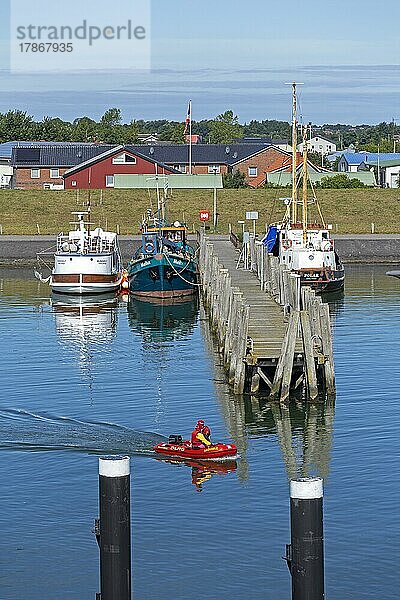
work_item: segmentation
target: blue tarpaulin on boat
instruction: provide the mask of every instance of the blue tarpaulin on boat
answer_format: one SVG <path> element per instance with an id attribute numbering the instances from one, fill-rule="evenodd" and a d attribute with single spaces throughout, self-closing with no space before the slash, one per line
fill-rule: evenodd
<path id="1" fill-rule="evenodd" d="M 278 230 L 276 226 L 273 226 L 269 227 L 268 232 L 263 241 L 264 245 L 265 246 L 266 246 L 269 253 L 271 253 L 273 249 L 277 239 L 278 234 Z"/>

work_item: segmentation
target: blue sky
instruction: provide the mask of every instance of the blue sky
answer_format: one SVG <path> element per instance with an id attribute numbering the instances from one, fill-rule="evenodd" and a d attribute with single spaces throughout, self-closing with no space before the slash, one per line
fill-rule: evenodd
<path id="1" fill-rule="evenodd" d="M 229 107 L 236 111 L 242 122 L 254 118 L 290 118 L 290 110 L 286 82 L 294 79 L 305 83 L 301 93 L 305 117 L 316 123 L 329 122 L 372 123 L 391 119 L 399 114 L 400 82 L 400 46 L 398 30 L 400 19 L 400 2 L 393 0 L 365 0 L 361 3 L 348 0 L 286 0 L 282 2 L 267 0 L 201 0 L 152 0 L 152 71 L 148 73 L 111 71 L 107 73 L 40 75 L 15 75 L 0 71 L 0 112 L 12 108 L 21 108 L 38 118 L 58 115 L 69 119 L 86 114 L 97 118 L 108 106 L 121 106 L 126 121 L 132 118 L 184 118 L 188 98 L 193 98 L 195 118 L 211 117 Z M 84 18 L 86 11 L 98 18 L 105 18 L 105 12 L 110 3 L 104 0 L 87 0 L 82 3 L 85 12 L 74 16 Z M 0 37 L 4 39 L 4 12 L 8 0 L 0 0 Z M 0 47 L 4 63 L 7 47 L 3 42 Z M 89 11 L 91 1 L 96 7 L 96 11 Z M 113 9 L 118 8 L 118 0 L 114 0 Z"/>

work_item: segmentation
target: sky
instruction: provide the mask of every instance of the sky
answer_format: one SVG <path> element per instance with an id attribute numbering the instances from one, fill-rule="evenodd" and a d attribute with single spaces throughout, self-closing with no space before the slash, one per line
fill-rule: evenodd
<path id="1" fill-rule="evenodd" d="M 300 97 L 304 117 L 316 123 L 375 123 L 400 117 L 400 44 L 398 30 L 400 7 L 398 0 L 364 0 L 361 4 L 350 0 L 286 0 L 282 2 L 267 0 L 201 0 L 116 0 L 112 3 L 104 0 L 71 0 L 67 3 L 55 2 L 50 6 L 49 0 L 0 0 L 0 111 L 16 108 L 25 110 L 37 118 L 48 115 L 71 119 L 84 115 L 97 118 L 110 106 L 121 107 L 125 120 L 162 118 L 184 120 L 188 98 L 193 100 L 194 119 L 212 117 L 227 109 L 234 109 L 242 123 L 251 119 L 290 119 L 290 92 L 286 83 L 293 80 L 302 82 Z M 96 69 L 82 73 L 69 73 L 61 68 L 52 74 L 39 74 L 32 71 L 17 74 L 8 72 L 7 5 L 11 3 L 12 12 L 27 16 L 34 6 L 33 18 L 47 24 L 52 17 L 51 6 L 59 19 L 73 18 L 77 24 L 85 18 L 93 22 L 107 24 L 112 19 L 122 22 L 128 17 L 139 22 L 146 1 L 151 2 L 151 70 L 128 70 L 125 60 L 118 63 L 115 46 L 109 45 L 109 61 L 103 59 Z"/>

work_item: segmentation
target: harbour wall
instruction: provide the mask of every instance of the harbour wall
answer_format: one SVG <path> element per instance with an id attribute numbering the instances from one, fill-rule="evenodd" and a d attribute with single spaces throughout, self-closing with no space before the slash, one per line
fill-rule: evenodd
<path id="1" fill-rule="evenodd" d="M 400 234 L 380 234 L 354 235 L 341 235 L 334 236 L 337 251 L 344 263 L 400 263 Z M 0 265 L 28 266 L 36 263 L 36 255 L 43 251 L 55 252 L 55 236 L 0 236 Z M 129 260 L 140 243 L 140 236 L 120 236 L 119 241 L 122 255 L 125 263 Z M 228 236 L 215 236 L 219 238 L 228 240 Z M 51 255 L 48 260 L 51 262 Z"/>

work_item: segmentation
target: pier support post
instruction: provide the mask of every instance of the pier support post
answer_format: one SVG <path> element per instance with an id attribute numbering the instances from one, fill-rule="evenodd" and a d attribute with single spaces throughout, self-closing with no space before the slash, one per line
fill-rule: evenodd
<path id="1" fill-rule="evenodd" d="M 97 530 L 100 553 L 101 600 L 131 600 L 131 546 L 130 491 L 130 457 L 106 457 L 99 459 L 99 492 L 100 518 Z"/>
<path id="2" fill-rule="evenodd" d="M 323 480 L 319 478 L 303 478 L 290 481 L 291 546 L 287 549 L 287 557 L 292 578 L 292 600 L 324 600 L 324 567 L 323 544 Z"/>

